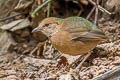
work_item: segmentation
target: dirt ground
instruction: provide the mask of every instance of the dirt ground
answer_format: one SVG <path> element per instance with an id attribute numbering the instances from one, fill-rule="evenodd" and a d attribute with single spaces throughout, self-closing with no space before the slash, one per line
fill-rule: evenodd
<path id="1" fill-rule="evenodd" d="M 87 59 L 79 71 L 75 71 L 71 67 L 70 71 L 66 71 L 64 65 L 62 65 L 58 66 L 60 57 L 56 58 L 60 53 L 62 57 L 63 56 L 67 58 L 67 62 L 69 62 L 65 65 L 69 64 L 79 57 L 80 56 L 75 56 L 65 55 L 65 54 L 58 51 L 51 45 L 50 41 L 48 41 L 46 36 L 40 32 L 38 33 L 32 33 L 32 29 L 38 26 L 39 22 L 46 17 L 47 10 L 47 6 L 43 7 L 37 14 L 35 18 L 31 17 L 31 13 L 36 9 L 39 4 L 44 3 L 44 0 L 33 0 L 29 1 L 25 0 L 18 0 L 18 4 L 15 6 L 13 12 L 9 16 L 17 13 L 21 13 L 20 15 L 8 20 L 0 22 L 1 23 L 0 30 L 3 31 L 0 35 L 0 44 L 2 47 L 0 46 L 1 50 L 0 55 L 0 80 L 86 80 L 93 79 L 102 74 L 103 74 L 108 71 L 113 69 L 117 66 L 120 66 L 120 22 L 119 18 L 120 14 L 119 8 L 120 10 L 120 4 L 117 2 L 120 0 L 105 0 L 107 1 L 101 0 L 99 5 L 103 7 L 107 10 L 111 12 L 112 16 L 105 12 L 98 11 L 97 20 L 97 24 L 103 31 L 111 36 L 109 40 L 98 45 L 97 45 L 95 49 L 91 51 L 92 55 Z M 51 9 L 51 16 L 65 18 L 71 16 L 81 16 L 85 18 L 89 15 L 89 12 L 93 9 L 91 8 L 95 7 L 86 0 L 83 0 L 86 2 L 82 2 L 82 0 L 55 0 L 52 2 Z M 96 16 L 92 14 L 89 19 L 92 23 L 93 22 L 95 21 L 94 17 Z M 95 10 L 93 13 L 96 14 Z M 2 38 L 1 40 L 1 36 L 3 36 Z"/>

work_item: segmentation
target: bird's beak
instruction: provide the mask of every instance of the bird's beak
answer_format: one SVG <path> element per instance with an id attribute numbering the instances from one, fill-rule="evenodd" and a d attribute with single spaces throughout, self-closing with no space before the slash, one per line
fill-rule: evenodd
<path id="1" fill-rule="evenodd" d="M 41 28 L 39 27 L 37 27 L 33 29 L 32 32 L 33 33 L 39 31 L 41 31 Z"/>

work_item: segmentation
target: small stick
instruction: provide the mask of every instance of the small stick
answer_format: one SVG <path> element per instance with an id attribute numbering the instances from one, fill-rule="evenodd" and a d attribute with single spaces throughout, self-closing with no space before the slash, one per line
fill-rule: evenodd
<path id="1" fill-rule="evenodd" d="M 81 4 L 79 5 L 81 9 L 77 15 L 78 16 L 80 16 L 84 10 L 83 6 Z"/>
<path id="2" fill-rule="evenodd" d="M 21 13 L 19 13 L 9 16 L 5 17 L 0 19 L 0 23 L 1 22 L 14 18 L 14 17 L 22 15 Z"/>
<path id="3" fill-rule="evenodd" d="M 50 16 L 50 12 L 51 6 L 51 0 L 48 4 L 47 16 L 48 18 Z"/>
<path id="4" fill-rule="evenodd" d="M 98 9 L 102 11 L 103 12 L 105 12 L 109 14 L 109 15 L 113 14 L 111 13 L 99 5 L 98 4 Z M 96 6 L 96 3 L 91 0 L 88 0 L 89 2 L 95 6 Z"/>
<path id="5" fill-rule="evenodd" d="M 117 75 L 119 75 L 120 72 L 120 66 L 118 66 L 112 69 L 112 70 L 110 70 L 104 73 L 104 74 L 102 74 L 97 77 L 93 79 L 90 79 L 90 80 L 108 80 L 108 79 L 113 78 L 112 80 L 119 80 L 119 76 L 117 76 Z M 116 75 L 116 76 L 115 76 Z"/>
<path id="6" fill-rule="evenodd" d="M 94 23 L 96 25 L 97 24 L 98 16 L 98 7 L 96 7 L 96 10 Z M 97 5 L 99 5 L 99 0 L 97 0 Z"/>
<path id="7" fill-rule="evenodd" d="M 19 59 L 23 57 L 25 55 L 21 55 L 19 56 L 10 63 L 8 63 L 6 67 L 8 67 L 12 65 L 19 60 Z"/>
<path id="8" fill-rule="evenodd" d="M 89 19 L 92 14 L 94 11 L 96 7 L 94 6 L 86 18 L 87 19 Z"/>
<path id="9" fill-rule="evenodd" d="M 38 47 L 37 45 L 30 53 L 30 56 L 33 56 L 33 54 L 36 50 L 37 52 Z"/>
<path id="10" fill-rule="evenodd" d="M 37 12 L 47 4 L 52 1 L 50 0 L 48 0 L 42 4 L 39 6 L 37 6 L 39 7 L 35 9 L 31 15 L 33 17 L 35 17 Z"/>

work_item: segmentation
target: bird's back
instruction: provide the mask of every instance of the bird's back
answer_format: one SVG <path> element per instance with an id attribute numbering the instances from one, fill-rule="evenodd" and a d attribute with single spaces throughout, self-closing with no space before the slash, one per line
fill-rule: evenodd
<path id="1" fill-rule="evenodd" d="M 88 30 L 90 30 L 92 26 L 95 27 L 96 29 L 96 26 L 93 26 L 93 25 L 91 22 L 81 17 L 69 17 L 65 19 L 64 20 L 64 21 L 62 25 L 62 28 L 63 26 L 64 30 L 71 31 L 74 29 L 78 29 L 83 31 L 84 30 L 90 31 Z"/>

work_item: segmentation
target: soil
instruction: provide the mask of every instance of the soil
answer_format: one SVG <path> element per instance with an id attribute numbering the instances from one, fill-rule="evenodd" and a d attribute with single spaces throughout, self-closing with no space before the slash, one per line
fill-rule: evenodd
<path id="1" fill-rule="evenodd" d="M 74 71 L 75 64 L 69 71 L 65 71 L 65 66 L 71 63 L 80 56 L 75 56 L 65 55 L 65 54 L 58 51 L 52 46 L 50 42 L 44 34 L 40 33 L 32 33 L 32 29 L 37 26 L 40 21 L 44 18 L 46 13 L 47 7 L 45 7 L 38 13 L 37 17 L 33 18 L 30 17 L 30 13 L 34 10 L 41 0 L 36 0 L 32 2 L 27 1 L 31 4 L 29 4 L 23 9 L 22 7 L 22 10 L 26 10 L 23 16 L 13 19 L 11 22 L 14 20 L 25 19 L 29 19 L 30 23 L 31 24 L 27 27 L 14 31 L 7 30 L 16 44 L 14 45 L 10 45 L 10 46 L 7 52 L 1 55 L 0 56 L 0 80 L 87 80 L 95 78 L 100 75 L 103 74 L 108 71 L 113 69 L 117 66 L 120 66 L 120 20 L 118 19 L 119 13 L 118 9 L 119 5 L 119 3 L 116 7 L 115 4 L 111 5 L 109 5 L 110 1 L 112 2 L 112 0 L 107 0 L 105 3 L 110 6 L 115 6 L 115 10 L 112 10 L 113 15 L 110 16 L 105 13 L 99 11 L 98 19 L 97 24 L 103 31 L 111 36 L 109 40 L 98 45 L 97 45 L 95 49 L 91 51 L 91 56 L 85 61 L 83 65 L 79 71 Z M 80 16 L 84 17 L 88 15 L 93 6 L 90 4 L 86 5 L 76 0 L 74 1 L 70 0 L 62 0 L 60 1 L 56 1 L 52 2 L 53 5 L 51 10 L 51 16 L 60 17 L 65 18 L 66 17 L 78 15 L 79 11 L 81 11 L 80 7 L 78 6 L 82 5 L 84 9 Z M 94 22 L 94 18 L 95 14 L 90 17 L 90 21 Z M 111 10 L 110 7 L 105 6 L 106 10 Z M 28 7 L 31 7 L 31 11 L 28 10 Z M 21 12 L 21 8 L 16 11 Z M 61 63 L 60 60 L 65 60 Z M 60 55 L 63 57 L 58 57 Z M 64 7 L 63 9 L 60 7 Z M 64 64 L 62 63 L 67 62 Z M 72 7 L 69 6 L 72 5 Z M 60 4 L 63 3 L 65 4 Z M 64 11 L 62 10 L 65 9 Z M 76 64 L 77 65 L 80 63 Z"/>

